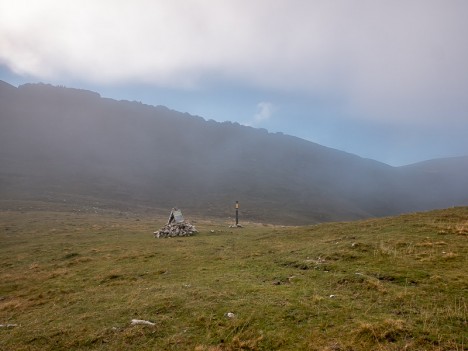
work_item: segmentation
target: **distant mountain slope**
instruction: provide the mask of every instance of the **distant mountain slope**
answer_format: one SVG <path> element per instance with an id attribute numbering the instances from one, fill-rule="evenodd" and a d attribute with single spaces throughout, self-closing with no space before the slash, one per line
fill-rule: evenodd
<path id="1" fill-rule="evenodd" d="M 418 208 L 440 208 L 468 204 L 468 156 L 464 156 L 430 160 L 398 168 L 404 175 L 404 181 L 400 185 L 402 189 L 414 195 Z"/>
<path id="2" fill-rule="evenodd" d="M 170 110 L 165 107 L 154 107 L 135 102 L 117 101 L 100 97 L 97 93 L 42 84 L 27 84 L 16 88 L 1 81 L 0 86 L 0 196 L 5 199 L 59 199 L 64 196 L 85 196 L 103 201 L 137 204 L 166 208 L 177 206 L 205 215 L 230 216 L 234 200 L 240 200 L 243 218 L 288 223 L 312 223 L 320 221 L 357 219 L 468 203 L 468 177 L 460 177 L 459 170 L 466 175 L 467 158 L 446 160 L 435 175 L 424 165 L 396 168 L 287 135 L 275 134 L 234 123 L 220 123 Z"/>

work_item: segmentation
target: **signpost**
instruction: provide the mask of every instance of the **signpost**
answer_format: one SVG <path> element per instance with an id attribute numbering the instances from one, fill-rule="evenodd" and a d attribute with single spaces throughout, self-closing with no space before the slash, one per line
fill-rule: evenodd
<path id="1" fill-rule="evenodd" d="M 239 204 L 237 200 L 235 205 L 236 213 L 236 226 L 238 226 L 238 216 Z"/>

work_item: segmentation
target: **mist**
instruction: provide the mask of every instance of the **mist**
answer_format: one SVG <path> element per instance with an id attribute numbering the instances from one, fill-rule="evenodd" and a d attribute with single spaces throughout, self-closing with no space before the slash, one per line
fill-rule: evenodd
<path id="1" fill-rule="evenodd" d="M 290 136 L 229 122 L 221 123 L 174 111 L 162 106 L 155 107 L 136 102 L 110 100 L 92 92 L 40 84 L 15 87 L 2 83 L 0 95 L 2 110 L 0 125 L 1 168 L 0 193 L 3 199 L 25 199 L 60 202 L 64 197 L 69 201 L 99 203 L 111 206 L 145 206 L 170 209 L 175 206 L 203 215 L 229 218 L 235 200 L 240 201 L 244 218 L 251 220 L 301 224 L 382 216 L 411 211 L 467 204 L 468 200 L 468 181 L 465 176 L 468 170 L 468 158 L 446 159 L 403 167 L 394 167 Z"/>

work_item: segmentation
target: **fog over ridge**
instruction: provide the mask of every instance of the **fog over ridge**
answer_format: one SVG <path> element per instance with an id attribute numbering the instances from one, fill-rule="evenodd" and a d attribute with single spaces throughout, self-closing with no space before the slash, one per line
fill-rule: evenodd
<path id="1" fill-rule="evenodd" d="M 3 199 L 27 198 L 32 199 L 58 199 L 62 196 L 86 196 L 104 201 L 125 203 L 129 206 L 141 204 L 163 208 L 177 205 L 204 215 L 229 216 L 232 202 L 241 200 L 247 218 L 262 221 L 309 223 L 333 220 L 345 220 L 387 215 L 410 211 L 466 204 L 468 199 L 468 181 L 465 176 L 468 169 L 468 157 L 433 161 L 406 167 L 393 167 L 294 137 L 232 123 L 220 123 L 177 112 L 161 106 L 155 107 L 139 103 L 101 98 L 99 94 L 87 91 L 44 85 L 27 85 L 16 88 L 2 83 L 0 87 L 1 118 L 0 123 L 0 147 L 1 151 L 0 193 Z"/>

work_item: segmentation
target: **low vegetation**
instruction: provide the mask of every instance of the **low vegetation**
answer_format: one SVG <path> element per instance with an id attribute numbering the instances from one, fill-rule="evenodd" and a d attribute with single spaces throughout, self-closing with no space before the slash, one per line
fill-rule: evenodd
<path id="1" fill-rule="evenodd" d="M 239 350 L 466 350 L 468 342 L 467 306 L 468 286 L 468 208 L 455 208 L 389 218 L 301 227 L 288 227 L 248 224 L 243 228 L 229 228 L 227 223 L 190 218 L 200 232 L 194 237 L 154 239 L 152 233 L 163 225 L 164 220 L 141 215 L 97 210 L 87 212 L 49 210 L 32 206 L 7 210 L 4 205 L 0 218 L 0 350 L 195 350 L 200 351 Z M 132 319 L 150 321 L 155 325 L 131 324 Z"/>

